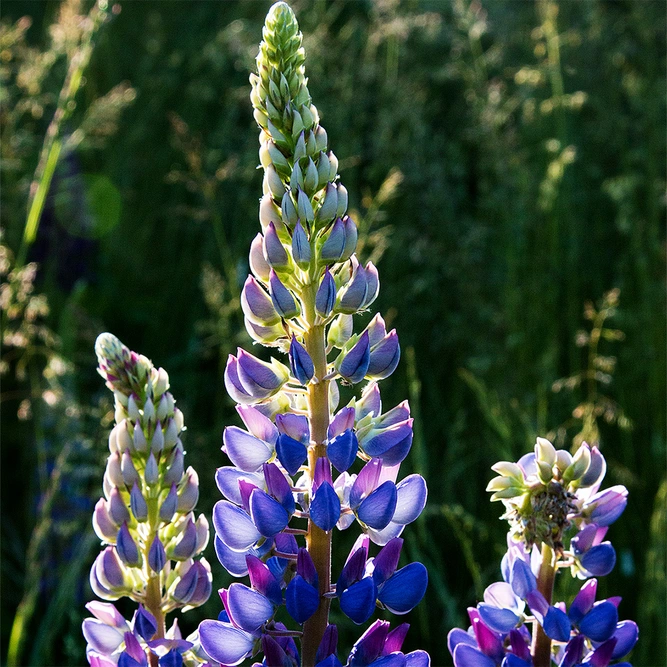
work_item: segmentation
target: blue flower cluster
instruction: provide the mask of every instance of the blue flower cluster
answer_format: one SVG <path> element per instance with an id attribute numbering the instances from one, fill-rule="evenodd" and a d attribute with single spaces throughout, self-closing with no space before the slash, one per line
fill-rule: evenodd
<path id="1" fill-rule="evenodd" d="M 638 627 L 632 620 L 618 621 L 619 597 L 596 601 L 597 579 L 591 577 L 604 576 L 613 570 L 616 559 L 615 551 L 610 542 L 604 540 L 609 525 L 619 518 L 627 503 L 627 490 L 622 485 L 599 491 L 606 469 L 605 459 L 597 448 L 582 444 L 574 456 L 563 450 L 556 450 L 547 440 L 539 438 L 534 452 L 522 457 L 517 463 L 501 462 L 492 467 L 500 476 L 491 481 L 488 489 L 505 504 L 511 528 L 508 537 L 508 548 L 501 565 L 503 580 L 486 588 L 483 602 L 468 610 L 471 625 L 468 631 L 454 629 L 449 634 L 448 645 L 456 667 L 534 667 L 590 665 L 594 667 L 606 667 L 612 663 L 628 667 L 629 663 L 614 663 L 630 652 L 638 640 Z M 569 567 L 574 578 L 587 579 L 569 607 L 563 602 L 551 603 L 556 572 Z"/>
<path id="2" fill-rule="evenodd" d="M 203 621 L 199 630 L 202 647 L 213 662 L 234 666 L 262 651 L 266 667 L 294 665 L 341 665 L 336 654 L 336 628 L 328 623 L 329 604 L 336 599 L 342 612 L 357 625 L 367 622 L 377 607 L 405 615 L 423 598 L 429 576 L 420 562 L 399 566 L 403 528 L 419 516 L 427 500 L 426 482 L 417 474 L 399 479 L 399 468 L 411 449 L 414 426 L 407 401 L 384 412 L 377 382 L 392 374 L 400 361 L 400 346 L 396 332 L 377 314 L 356 334 L 353 315 L 365 313 L 379 293 L 379 274 L 371 262 L 362 264 L 356 256 L 357 226 L 347 213 L 347 191 L 338 179 L 336 156 L 329 150 L 327 136 L 308 92 L 301 35 L 292 10 L 281 1 L 271 8 L 263 32 L 251 97 L 260 131 L 260 159 L 264 172 L 264 191 L 259 213 L 262 231 L 251 244 L 249 262 L 251 269 L 240 298 L 247 331 L 256 342 L 286 354 L 287 360 L 262 359 L 242 349 L 229 357 L 223 378 L 243 424 L 224 429 L 222 449 L 232 463 L 217 469 L 216 480 L 223 497 L 214 507 L 215 549 L 220 562 L 233 577 L 249 577 L 249 585 L 237 582 L 220 591 L 224 610 L 217 620 Z M 425 652 L 403 655 L 400 650 L 407 624 L 390 633 L 387 622 L 374 624 L 356 644 L 348 659 L 348 665 L 429 665 Z M 355 523 L 362 532 L 345 563 L 332 571 L 331 552 L 332 531 L 349 529 Z M 341 390 L 364 382 L 361 394 L 339 409 Z M 382 547 L 373 556 L 370 544 Z M 282 620 L 295 623 L 290 630 Z"/>

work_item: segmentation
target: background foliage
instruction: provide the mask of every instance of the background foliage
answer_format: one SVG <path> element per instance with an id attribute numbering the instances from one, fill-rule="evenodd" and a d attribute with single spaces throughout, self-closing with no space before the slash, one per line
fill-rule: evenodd
<path id="1" fill-rule="evenodd" d="M 362 234 L 362 257 L 378 262 L 383 286 L 377 306 L 402 337 L 403 361 L 383 392 L 388 406 L 409 395 L 417 421 L 415 445 L 407 463 L 425 476 L 431 489 L 428 510 L 406 537 L 407 557 L 424 559 L 432 578 L 425 603 L 412 613 L 409 646 L 430 649 L 436 665 L 450 664 L 443 638 L 498 575 L 504 530 L 484 491 L 493 461 L 520 457 L 540 434 L 550 433 L 561 445 L 596 436 L 610 467 L 607 480 L 630 488 L 629 508 L 610 534 L 620 558 L 604 586 L 624 598 L 621 616 L 637 619 L 642 633 L 634 665 L 665 665 L 665 230 L 665 16 L 663 3 L 627 1 L 298 0 L 293 3 L 304 33 L 310 88 L 334 148 Z M 257 204 L 261 187 L 248 81 L 268 2 L 126 2 L 95 35 L 91 59 L 59 129 L 65 146 L 53 175 L 37 235 L 26 258 L 39 264 L 10 272 L 24 232 L 29 188 L 70 62 L 82 51 L 81 18 L 90 8 L 85 3 L 4 1 L 0 42 L 3 252 L 1 256 L 3 321 L 2 384 L 2 652 L 5 656 L 14 611 L 21 602 L 29 633 L 25 665 L 80 665 L 84 653 L 80 625 L 90 594 L 86 576 L 97 549 L 89 518 L 100 491 L 109 419 L 104 388 L 94 369 L 93 341 L 105 329 L 166 368 L 189 427 L 186 448 L 201 481 L 200 509 L 208 515 L 218 496 L 212 473 L 222 463 L 221 430 L 237 420 L 221 379 L 226 356 L 246 337 L 238 304 L 250 242 L 257 231 Z M 184 631 L 219 612 L 216 598 L 182 618 Z M 209 545 L 216 589 L 228 583 Z M 349 546 L 342 536 L 335 557 L 340 565 Z"/>

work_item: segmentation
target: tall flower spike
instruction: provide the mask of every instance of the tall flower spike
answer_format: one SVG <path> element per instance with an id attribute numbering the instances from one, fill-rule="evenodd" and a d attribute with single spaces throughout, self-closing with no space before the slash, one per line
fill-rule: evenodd
<path id="1" fill-rule="evenodd" d="M 251 272 L 241 295 L 246 328 L 254 340 L 287 353 L 289 367 L 275 359 L 256 358 L 241 349 L 228 361 L 224 382 L 247 429 L 228 425 L 223 434 L 223 450 L 232 463 L 217 470 L 216 480 L 224 498 L 214 506 L 215 547 L 219 560 L 233 577 L 250 576 L 251 589 L 236 583 L 221 593 L 226 615 L 201 625 L 202 646 L 214 660 L 234 665 L 262 650 L 266 665 L 342 665 L 335 653 L 337 632 L 328 622 L 332 582 L 339 580 L 339 607 L 357 624 L 369 619 L 377 605 L 400 615 L 413 608 L 425 593 L 426 569 L 417 562 L 398 569 L 397 536 L 419 515 L 426 501 L 426 483 L 416 474 L 396 483 L 399 463 L 407 456 L 412 440 L 412 421 L 405 403 L 383 415 L 376 381 L 391 375 L 400 360 L 400 348 L 395 330 L 388 333 L 379 315 L 364 331 L 354 333 L 354 316 L 365 311 L 377 297 L 379 286 L 377 268 L 356 258 L 358 230 L 347 213 L 348 195 L 337 174 L 338 162 L 308 91 L 301 34 L 291 8 L 278 1 L 267 14 L 250 96 L 260 131 L 259 159 L 265 174 L 259 216 L 263 232 L 254 239 L 250 253 Z M 400 648 L 407 626 L 399 626 L 392 635 L 385 623 L 353 649 L 349 665 L 366 665 L 391 653 L 390 664 L 427 667 L 427 653 L 402 655 Z M 347 530 L 356 520 L 363 531 L 363 551 L 341 576 L 332 575 L 331 546 L 334 529 Z M 353 385 L 369 380 L 371 386 L 334 416 L 339 396 L 338 384 Z M 295 626 L 289 630 L 272 615 L 283 600 Z M 374 575 L 369 543 L 383 545 Z M 357 458 L 373 458 L 359 474 L 352 473 Z M 301 639 L 300 655 L 290 633 Z M 236 603 L 242 598 L 249 603 L 246 611 Z M 308 520 L 307 529 L 291 522 Z"/>
<path id="2" fill-rule="evenodd" d="M 104 608 L 93 602 L 88 607 L 97 618 L 84 620 L 83 631 L 88 643 L 87 656 L 91 664 L 172 664 L 164 661 L 171 652 L 173 664 L 200 664 L 206 661 L 192 650 L 193 642 L 181 640 L 165 629 L 165 615 L 178 608 L 185 610 L 204 604 L 211 592 L 211 569 L 204 558 L 193 561 L 204 549 L 208 541 L 208 525 L 202 514 L 196 521 L 193 511 L 198 497 L 198 479 L 194 469 L 183 470 L 183 444 L 179 437 L 184 427 L 183 416 L 169 391 L 169 379 L 165 370 L 155 368 L 147 358 L 132 352 L 113 335 L 106 333 L 99 336 L 96 345 L 100 373 L 114 392 L 116 423 L 109 439 L 110 454 L 105 475 L 105 496 L 96 505 L 93 524 L 99 538 L 108 544 L 94 563 L 90 578 L 94 592 L 108 601 L 127 596 L 141 604 L 132 626 L 126 623 L 111 604 Z"/>

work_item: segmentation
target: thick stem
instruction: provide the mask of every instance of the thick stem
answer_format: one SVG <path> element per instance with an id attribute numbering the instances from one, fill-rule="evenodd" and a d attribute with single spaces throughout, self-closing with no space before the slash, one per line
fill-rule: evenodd
<path id="1" fill-rule="evenodd" d="M 144 563 L 144 570 L 147 580 L 145 603 L 145 608 L 155 617 L 157 624 L 157 629 L 153 639 L 160 639 L 164 638 L 166 629 L 165 622 L 165 615 L 162 608 L 162 589 L 160 573 L 153 572 L 149 565 L 149 555 L 150 547 L 158 531 L 159 521 L 157 498 L 149 498 L 148 503 L 150 527 L 150 538 L 145 542 Z M 150 667 L 158 667 L 158 656 L 152 653 L 149 654 Z"/>
<path id="2" fill-rule="evenodd" d="M 330 600 L 323 595 L 330 591 L 331 571 L 331 534 L 322 530 L 309 519 L 306 540 L 308 550 L 316 568 L 319 580 L 320 603 L 316 612 L 304 625 L 302 644 L 302 667 L 314 667 L 316 653 L 328 623 Z M 313 478 L 317 459 L 326 456 L 326 441 L 329 422 L 328 381 L 318 381 L 310 384 L 308 388 L 308 399 L 311 442 L 309 449 L 308 462 L 311 479 Z M 306 348 L 314 364 L 316 378 L 323 378 L 326 374 L 325 329 L 323 325 L 315 325 L 314 292 L 304 299 L 307 312 L 306 317 L 310 326 L 305 335 Z"/>
<path id="3" fill-rule="evenodd" d="M 556 569 L 553 549 L 547 545 L 543 543 L 541 554 L 542 560 L 537 583 L 539 592 L 544 596 L 550 606 L 551 604 Z M 551 640 L 544 632 L 542 626 L 536 623 L 536 628 L 533 635 L 533 643 L 532 647 L 533 663 L 534 667 L 550 667 L 551 663 Z"/>

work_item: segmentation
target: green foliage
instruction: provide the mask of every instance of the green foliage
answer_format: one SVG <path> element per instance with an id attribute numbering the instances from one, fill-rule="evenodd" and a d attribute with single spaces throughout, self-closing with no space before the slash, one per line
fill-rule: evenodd
<path id="1" fill-rule="evenodd" d="M 518 456 L 535 436 L 568 421 L 588 395 L 550 389 L 561 378 L 583 377 L 595 357 L 616 355 L 613 380 L 603 392 L 633 425 L 632 431 L 597 420 L 610 480 L 628 485 L 631 503 L 613 533 L 620 560 L 608 586 L 624 596 L 623 611 L 647 629 L 633 659 L 636 664 L 664 664 L 664 562 L 665 360 L 664 201 L 665 179 L 665 14 L 661 2 L 529 2 L 448 0 L 302 0 L 294 4 L 305 38 L 312 92 L 340 160 L 340 168 L 362 236 L 362 258 L 378 261 L 383 283 L 378 307 L 400 331 L 405 357 L 384 391 L 388 405 L 401 399 L 407 382 L 417 423 L 412 461 L 429 482 L 431 511 L 418 521 L 413 558 L 423 558 L 432 573 L 425 614 L 413 613 L 408 648 L 427 647 L 438 665 L 450 660 L 439 638 L 463 620 L 462 611 L 477 589 L 496 579 L 504 529 L 483 491 L 501 452 Z M 124 2 L 120 13 L 99 31 L 69 125 L 62 125 L 67 157 L 60 159 L 29 259 L 40 262 L 37 284 L 51 306 L 44 323 L 63 341 L 59 352 L 74 369 L 67 384 L 78 406 L 102 394 L 94 369 L 93 341 L 99 331 L 110 330 L 169 370 L 190 425 L 184 441 L 192 465 L 200 472 L 201 510 L 208 515 L 217 496 L 212 471 L 223 462 L 219 433 L 237 418 L 222 384 L 222 364 L 245 337 L 237 297 L 247 270 L 246 250 L 257 229 L 258 155 L 247 77 L 256 56 L 256 40 L 269 2 Z M 17 252 L 24 231 L 29 188 L 67 70 L 66 42 L 59 2 L 4 2 L 0 49 L 2 85 L 2 221 L 10 248 Z M 3 402 L 3 614 L 11 618 L 21 596 L 22 561 L 36 517 L 38 425 L 47 423 L 54 443 L 63 443 L 64 421 L 50 420 L 46 406 L 36 421 L 17 423 L 18 398 Z M 43 587 L 31 629 L 41 638 L 30 664 L 81 664 L 83 645 L 77 632 L 88 592 L 54 597 L 52 580 Z M 626 339 L 594 352 L 575 343 L 583 306 L 614 286 L 623 296 L 613 320 Z M 96 204 L 84 205 L 88 173 L 104 179 L 120 193 L 119 223 L 89 237 Z M 217 615 L 215 601 L 183 619 L 184 634 L 201 618 Z M 60 636 L 46 629 L 56 615 L 48 600 L 63 606 Z M 6 483 L 18 450 L 24 484 Z M 215 586 L 229 584 L 211 551 Z M 56 193 L 75 193 L 74 204 L 58 205 Z M 59 567 L 84 555 L 63 550 Z M 333 559 L 340 565 L 349 545 L 343 540 Z M 8 624 L 3 624 L 1 655 L 6 655 Z"/>

